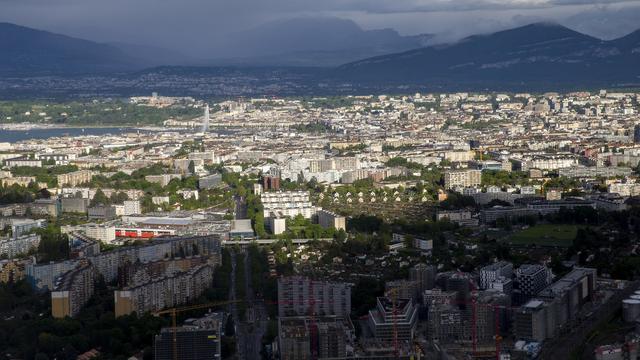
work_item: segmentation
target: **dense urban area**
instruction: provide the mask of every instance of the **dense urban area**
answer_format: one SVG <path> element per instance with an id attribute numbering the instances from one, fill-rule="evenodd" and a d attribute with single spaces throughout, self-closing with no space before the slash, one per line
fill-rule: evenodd
<path id="1" fill-rule="evenodd" d="M 204 99 L 158 95 L 67 101 L 1 101 L 0 107 L 0 351 L 3 359 L 383 359 L 637 359 L 640 333 L 640 93 L 602 90 L 565 93 L 431 93 L 407 95 Z M 14 142 L 3 139 L 17 133 L 27 134 Z M 54 137 L 27 135 L 59 130 Z M 108 129 L 99 135 L 90 134 L 96 126 Z"/>

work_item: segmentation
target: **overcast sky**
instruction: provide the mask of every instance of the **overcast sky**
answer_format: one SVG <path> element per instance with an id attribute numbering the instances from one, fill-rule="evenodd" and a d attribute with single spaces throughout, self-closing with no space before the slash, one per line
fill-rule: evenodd
<path id="1" fill-rule="evenodd" d="M 470 34 L 491 32 L 538 21 L 553 21 L 601 38 L 614 38 L 640 28 L 640 0 L 389 0 L 0 0 L 0 20 L 88 39 L 106 42 L 121 42 L 166 47 L 189 53 L 199 53 L 193 47 L 206 47 L 215 40 L 269 21 L 306 16 L 332 16 L 354 20 L 357 24 L 366 29 L 393 28 L 403 34 L 436 33 L 444 40 L 454 40 Z"/>

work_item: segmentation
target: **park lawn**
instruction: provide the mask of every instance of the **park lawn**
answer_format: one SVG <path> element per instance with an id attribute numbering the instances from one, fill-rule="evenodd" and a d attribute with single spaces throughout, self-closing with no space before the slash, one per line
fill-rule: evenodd
<path id="1" fill-rule="evenodd" d="M 542 225 L 537 225 L 517 232 L 506 238 L 506 242 L 515 245 L 527 245 L 550 246 L 567 247 L 571 246 L 576 236 L 579 226 L 575 225 L 565 225 L 546 224 Z"/>

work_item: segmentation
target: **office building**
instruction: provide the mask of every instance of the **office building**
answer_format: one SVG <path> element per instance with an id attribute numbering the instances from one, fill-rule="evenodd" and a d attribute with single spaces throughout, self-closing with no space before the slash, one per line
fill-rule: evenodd
<path id="1" fill-rule="evenodd" d="M 497 290 L 505 294 L 510 295 L 513 293 L 513 282 L 512 278 L 508 278 L 501 276 L 496 279 L 492 280 L 488 285 L 487 289 L 492 289 Z"/>
<path id="2" fill-rule="evenodd" d="M 536 264 L 524 264 L 516 270 L 516 277 L 519 293 L 526 297 L 531 297 L 536 295 L 550 283 L 550 271 L 545 266 Z"/>
<path id="3" fill-rule="evenodd" d="M 395 337 L 396 332 L 398 341 L 413 341 L 416 329 L 418 317 L 418 309 L 414 305 L 412 301 L 407 299 L 401 299 L 393 300 L 387 297 L 378 297 L 376 303 L 376 307 L 368 312 L 368 324 L 375 338 L 383 342 L 393 342 Z"/>
<path id="4" fill-rule="evenodd" d="M 513 264 L 505 261 L 500 261 L 493 264 L 481 268 L 480 273 L 480 289 L 490 289 L 490 284 L 499 278 L 502 277 L 509 279 L 513 276 Z"/>

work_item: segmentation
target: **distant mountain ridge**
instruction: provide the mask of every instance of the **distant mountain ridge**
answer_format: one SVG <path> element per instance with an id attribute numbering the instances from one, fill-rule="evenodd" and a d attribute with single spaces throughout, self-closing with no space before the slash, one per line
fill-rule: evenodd
<path id="1" fill-rule="evenodd" d="M 129 56 L 119 49 L 113 46 L 75 38 L 7 23 L 0 23 L 0 74 L 11 75 L 32 75 L 68 73 L 95 73 L 125 71 L 140 66 L 136 59 Z"/>
<path id="2" fill-rule="evenodd" d="M 356 82 L 401 83 L 428 82 L 442 84 L 453 83 L 485 83 L 490 84 L 503 83 L 542 82 L 564 84 L 584 84 L 608 82 L 619 82 L 640 83 L 640 30 L 618 39 L 605 41 L 580 33 L 556 24 L 546 23 L 536 23 L 487 35 L 470 36 L 454 44 L 431 46 L 399 53 L 369 58 L 340 66 L 333 73 L 334 77 Z"/>

